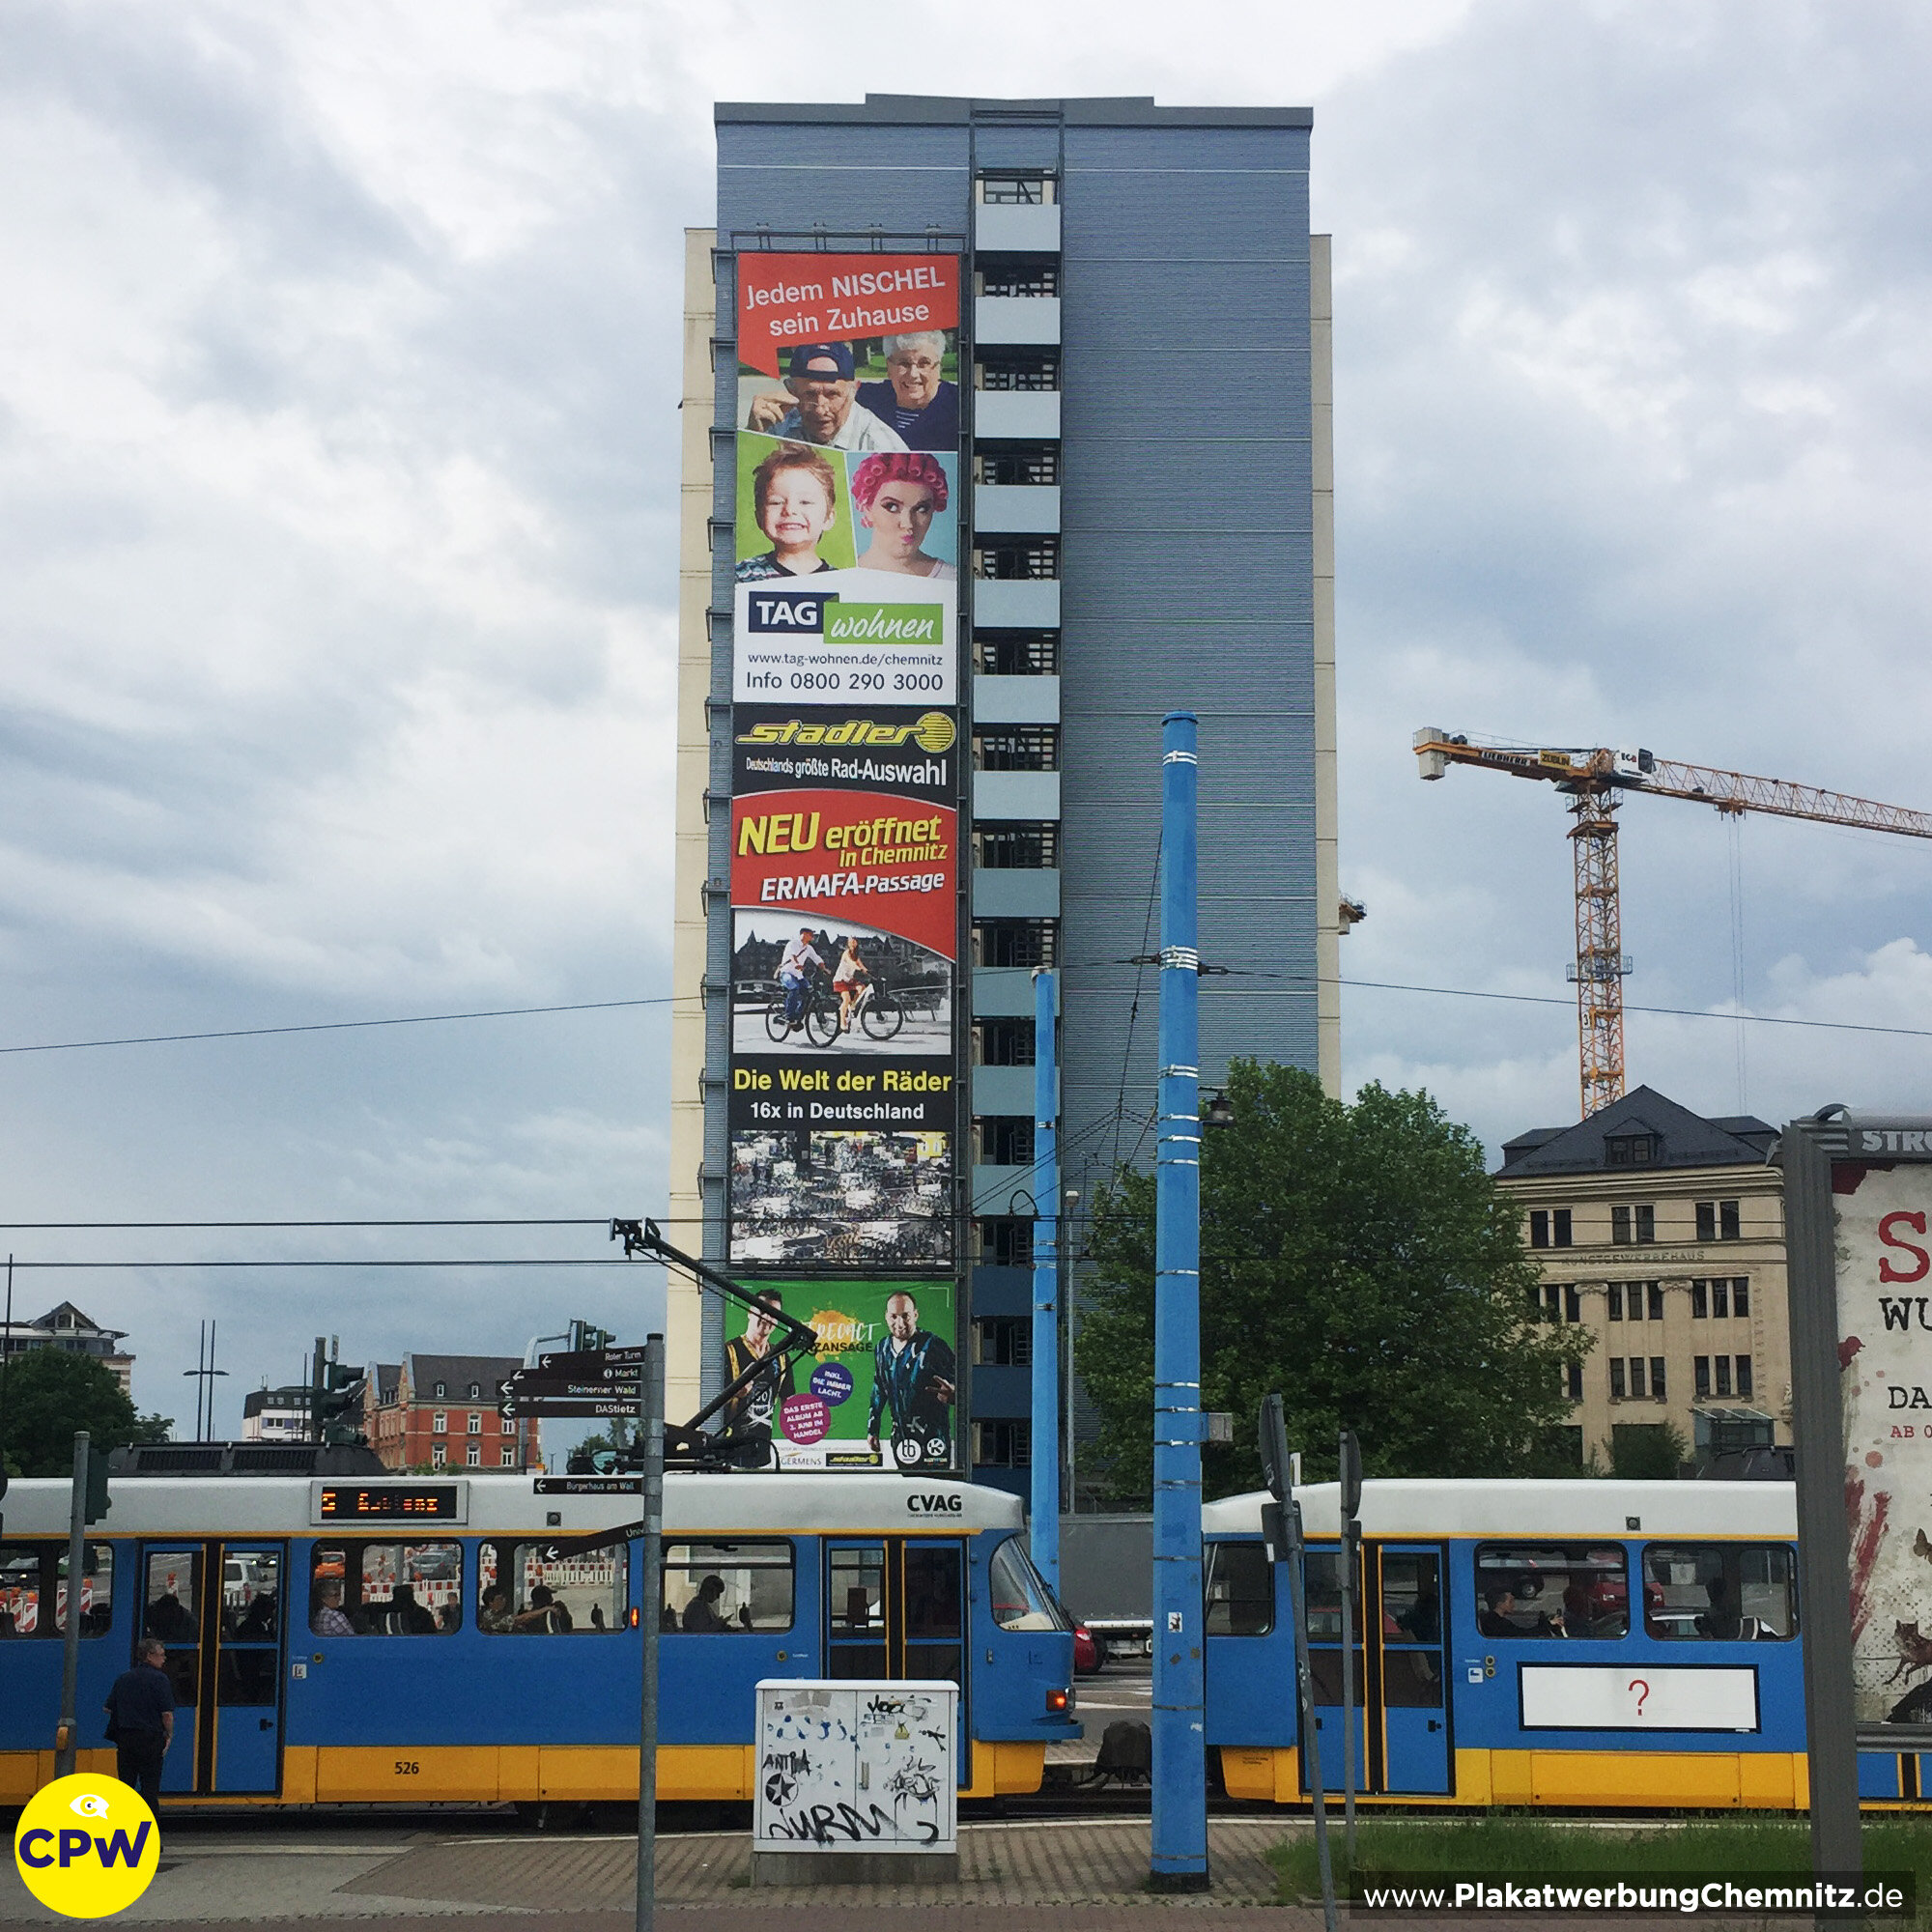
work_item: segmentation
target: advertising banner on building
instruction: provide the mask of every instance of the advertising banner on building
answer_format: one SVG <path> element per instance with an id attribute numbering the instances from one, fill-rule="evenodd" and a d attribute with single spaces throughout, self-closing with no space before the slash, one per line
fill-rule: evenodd
<path id="1" fill-rule="evenodd" d="M 958 850 L 959 261 L 954 255 L 744 255 L 738 257 L 738 399 L 736 418 L 731 864 L 730 1260 L 754 1266 L 949 1269 L 952 1259 L 952 1150 L 960 1114 L 955 1037 L 960 869 Z"/>
<path id="2" fill-rule="evenodd" d="M 755 1291 L 817 1331 L 819 1347 L 811 1363 L 786 1362 L 776 1376 L 752 1387 L 726 1419 L 734 1425 L 762 1421 L 772 1427 L 781 1467 L 941 1469 L 951 1462 L 957 1385 L 954 1293 L 950 1278 L 913 1280 L 775 1280 L 758 1284 Z M 766 1353 L 772 1327 L 756 1312 L 734 1307 L 727 1313 L 726 1376 L 733 1379 Z"/>
<path id="3" fill-rule="evenodd" d="M 1932 1163 L 1918 1161 L 1895 1166 L 1839 1165 L 1833 1175 L 1839 1344 L 1846 1454 L 1845 1495 L 1850 1539 L 1855 1715 L 1859 1724 L 1932 1726 Z"/>

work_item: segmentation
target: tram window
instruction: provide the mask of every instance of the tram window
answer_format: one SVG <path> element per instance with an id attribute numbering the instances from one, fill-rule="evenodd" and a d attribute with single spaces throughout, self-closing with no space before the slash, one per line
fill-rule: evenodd
<path id="1" fill-rule="evenodd" d="M 577 1550 L 542 1541 L 504 1544 L 485 1543 L 478 1548 L 478 1628 L 492 1634 L 611 1634 L 626 1628 L 628 1612 L 628 1545 L 620 1542 Z"/>
<path id="2" fill-rule="evenodd" d="M 1206 1631 L 1208 1635 L 1264 1634 L 1273 1628 L 1273 1568 L 1262 1544 L 1217 1542 L 1208 1545 L 1206 1581 Z"/>
<path id="3" fill-rule="evenodd" d="M 280 1551 L 236 1551 L 225 1556 L 222 1594 L 222 1625 L 224 1639 L 242 1643 L 275 1641 L 279 1634 Z"/>
<path id="4" fill-rule="evenodd" d="M 23 1638 L 45 1634 L 40 1613 L 42 1598 L 42 1554 L 39 1546 L 20 1544 L 0 1545 L 0 1639 Z"/>
<path id="5" fill-rule="evenodd" d="M 1793 1551 L 1785 1545 L 1651 1545 L 1643 1554 L 1645 1632 L 1661 1640 L 1783 1640 L 1797 1634 L 1798 1623 Z"/>
<path id="6" fill-rule="evenodd" d="M 988 1568 L 992 1615 L 1001 1628 L 1018 1631 L 1063 1630 L 1071 1628 L 1020 1542 L 1009 1538 L 995 1548 Z"/>
<path id="7" fill-rule="evenodd" d="M 956 1641 L 961 1635 L 960 1548 L 955 1544 L 932 1545 L 908 1545 L 904 1560 L 905 1634 L 908 1642 Z"/>
<path id="8" fill-rule="evenodd" d="M 201 1557 L 198 1551 L 161 1551 L 150 1553 L 142 1634 L 171 1646 L 198 1643 L 200 1631 L 199 1574 Z"/>
<path id="9" fill-rule="evenodd" d="M 88 1544 L 84 1552 L 81 1599 L 82 1607 L 80 1632 L 83 1638 L 104 1635 L 112 1626 L 112 1546 L 104 1544 Z M 57 1589 L 55 1629 L 65 1633 L 68 1596 L 68 1557 L 65 1548 L 59 1550 L 56 1565 Z"/>
<path id="10" fill-rule="evenodd" d="M 1385 1707 L 1417 1708 L 1440 1708 L 1444 1700 L 1439 1653 L 1433 1649 L 1385 1649 L 1382 1657 L 1381 1700 Z"/>
<path id="11" fill-rule="evenodd" d="M 721 1543 L 667 1542 L 664 1552 L 661 1628 L 696 1634 L 789 1630 L 794 1620 L 794 1552 L 789 1540 Z M 839 1557 L 864 1555 L 863 1551 L 834 1551 L 835 1571 Z M 844 1593 L 834 1596 L 838 1611 L 847 1607 Z M 870 1602 L 880 1602 L 876 1589 Z"/>
<path id="12" fill-rule="evenodd" d="M 1304 1600 L 1309 1640 L 1315 1643 L 1339 1644 L 1342 1639 L 1342 1576 L 1340 1552 L 1333 1548 L 1308 1550 L 1304 1564 Z M 1354 1638 L 1359 1644 L 1362 1634 L 1362 1602 L 1358 1589 L 1353 1604 Z"/>
<path id="13" fill-rule="evenodd" d="M 1384 1645 L 1439 1644 L 1442 1634 L 1438 1556 L 1432 1551 L 1384 1553 L 1380 1563 L 1382 1632 Z"/>
<path id="14" fill-rule="evenodd" d="M 1565 1637 L 1575 1640 L 1615 1640 L 1629 1634 L 1629 1595 L 1626 1552 L 1617 1545 L 1485 1544 L 1477 1547 L 1475 1568 L 1477 1626 L 1483 1635 L 1497 1637 Z"/>
<path id="15" fill-rule="evenodd" d="M 461 1627 L 462 1550 L 456 1543 L 393 1544 L 372 1542 L 315 1547 L 312 1576 L 310 1624 L 316 1634 L 329 1635 L 415 1635 L 447 1634 Z"/>
<path id="16" fill-rule="evenodd" d="M 272 1647 L 232 1648 L 224 1645 L 219 1654 L 216 1701 L 222 1707 L 271 1707 L 276 1703 L 278 1688 L 278 1651 Z"/>

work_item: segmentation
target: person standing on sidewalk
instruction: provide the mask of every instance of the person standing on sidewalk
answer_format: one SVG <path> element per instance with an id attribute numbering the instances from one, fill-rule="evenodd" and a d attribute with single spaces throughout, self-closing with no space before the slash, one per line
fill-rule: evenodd
<path id="1" fill-rule="evenodd" d="M 164 1668 L 166 1646 L 150 1637 L 137 1646 L 135 1665 L 116 1678 L 104 1705 L 109 1717 L 105 1736 L 116 1746 L 118 1779 L 138 1790 L 158 1819 L 160 1807 L 160 1781 L 164 1756 L 172 1742 L 176 1701 Z"/>

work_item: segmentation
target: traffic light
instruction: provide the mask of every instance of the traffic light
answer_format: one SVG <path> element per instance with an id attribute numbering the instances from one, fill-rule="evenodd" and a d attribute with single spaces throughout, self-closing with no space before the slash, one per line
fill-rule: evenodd
<path id="1" fill-rule="evenodd" d="M 85 1494 L 83 1518 L 88 1525 L 97 1522 L 111 1510 L 108 1459 L 106 1452 L 97 1445 L 90 1443 L 87 1456 Z"/>
<path id="2" fill-rule="evenodd" d="M 362 1446 L 367 1440 L 361 1426 L 366 1379 L 363 1367 L 331 1361 L 325 1363 L 323 1381 L 315 1393 L 317 1440 L 324 1444 Z"/>

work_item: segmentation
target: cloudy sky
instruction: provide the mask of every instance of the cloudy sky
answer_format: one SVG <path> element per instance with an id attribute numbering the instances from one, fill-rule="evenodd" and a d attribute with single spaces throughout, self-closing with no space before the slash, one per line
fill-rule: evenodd
<path id="1" fill-rule="evenodd" d="M 0 21 L 0 1045 L 667 996 L 681 228 L 710 221 L 711 100 L 967 90 L 1314 104 L 1317 225 L 1335 233 L 1344 883 L 1371 911 L 1342 951 L 1351 979 L 1559 997 L 1571 943 L 1567 822 L 1553 793 L 1463 771 L 1424 788 L 1406 747 L 1416 724 L 1564 744 L 1606 743 L 1927 807 L 1932 412 L 1924 100 L 1932 87 L 1932 20 L 1904 4 L 1225 4 L 1176 15 L 1135 1 L 979 5 L 970 44 L 952 12 L 860 13 L 837 60 L 770 0 L 695 8 L 579 1 L 13 2 Z M 611 1215 L 663 1203 L 668 1008 L 0 1057 L 0 1215 L 10 1223 Z M 4 1238 L 21 1260 L 550 1259 L 542 1269 L 17 1271 L 19 1314 L 70 1297 L 132 1335 L 140 1403 L 189 1417 L 197 1322 L 216 1318 L 230 1369 L 216 1428 L 236 1433 L 241 1388 L 297 1373 L 307 1336 L 337 1331 L 354 1358 L 415 1346 L 511 1350 L 573 1313 L 635 1333 L 656 1303 L 654 1275 L 606 1267 L 602 1230 L 38 1232 Z M 1911 1029 L 1932 1026 L 1932 850 L 1916 842 L 1637 799 L 1624 812 L 1625 929 L 1634 1004 L 1719 1009 L 1753 1012 Z M 1576 1115 L 1571 1011 L 1361 987 L 1344 997 L 1347 1077 L 1426 1085 L 1490 1141 Z M 1924 1106 L 1932 1038 L 1699 1021 L 1632 1015 L 1631 1070 L 1699 1110 L 1782 1116 L 1829 1100 Z"/>

